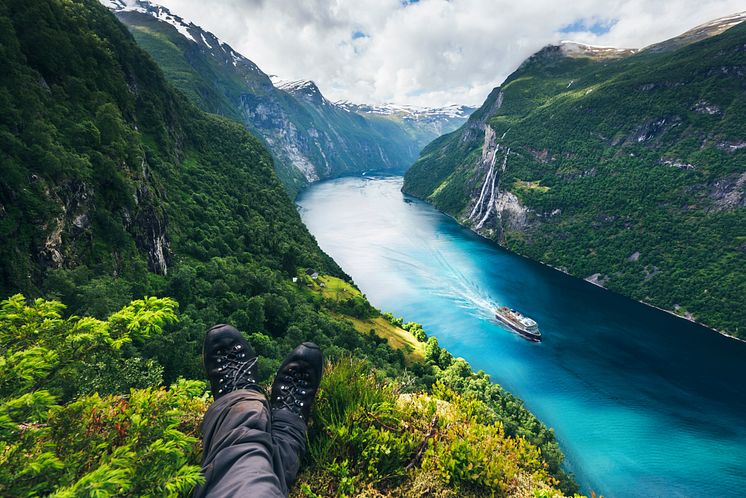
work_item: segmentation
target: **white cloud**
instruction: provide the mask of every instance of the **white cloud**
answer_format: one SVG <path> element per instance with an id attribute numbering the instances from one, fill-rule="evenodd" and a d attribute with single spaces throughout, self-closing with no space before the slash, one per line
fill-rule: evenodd
<path id="1" fill-rule="evenodd" d="M 581 42 L 622 47 L 637 48 L 675 36 L 703 22 L 743 10 L 743 0 L 579 0 L 563 2 L 555 0 L 424 0 L 406 5 L 400 0 L 180 0 L 155 0 L 177 14 L 211 31 L 265 71 L 285 79 L 313 79 L 330 100 L 347 99 L 355 102 L 376 103 L 391 102 L 422 105 L 445 105 L 451 103 L 480 104 L 492 88 L 500 83 L 528 56 L 546 44 L 570 37 Z M 569 35 L 558 30 L 580 19 L 600 20 L 611 28 L 601 35 L 586 31 Z"/>

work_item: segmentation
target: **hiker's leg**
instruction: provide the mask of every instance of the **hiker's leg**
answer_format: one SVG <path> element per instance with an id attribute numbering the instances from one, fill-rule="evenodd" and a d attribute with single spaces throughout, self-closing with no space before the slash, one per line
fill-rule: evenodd
<path id="1" fill-rule="evenodd" d="M 277 449 L 285 482 L 290 486 L 296 479 L 301 459 L 306 449 L 306 426 L 322 374 L 322 352 L 315 343 L 306 342 L 297 347 L 287 356 L 277 372 L 271 391 L 272 423 L 272 436 Z"/>
<path id="2" fill-rule="evenodd" d="M 287 496 L 287 488 L 279 455 L 271 435 L 271 418 L 268 404 L 264 395 L 256 389 L 243 389 L 228 393 L 214 402 L 205 415 L 203 425 L 204 442 L 203 469 L 206 480 L 205 485 L 195 491 L 195 497 L 266 497 L 271 498 Z"/>
<path id="3" fill-rule="evenodd" d="M 279 468 L 275 466 L 275 470 L 278 475 L 282 474 L 285 483 L 289 487 L 295 482 L 300 465 L 300 461 L 306 449 L 306 423 L 298 416 L 286 410 L 273 410 L 272 427 L 272 437 L 278 457 Z"/>

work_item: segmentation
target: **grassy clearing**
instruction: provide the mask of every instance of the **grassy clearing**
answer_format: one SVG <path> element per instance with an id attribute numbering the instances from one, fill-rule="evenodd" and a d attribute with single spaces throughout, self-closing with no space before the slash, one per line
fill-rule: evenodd
<path id="1" fill-rule="evenodd" d="M 344 301 L 358 296 L 362 296 L 362 293 L 352 285 L 341 279 L 331 276 L 325 275 L 321 275 L 315 280 L 309 278 L 307 279 L 312 285 L 311 289 L 315 292 L 321 294 L 323 298 L 336 301 Z"/>
<path id="2" fill-rule="evenodd" d="M 541 185 L 541 181 L 530 181 L 516 180 L 513 186 L 514 190 L 523 190 L 528 191 L 530 190 L 542 192 L 547 192 L 551 189 L 549 187 Z"/>
<path id="3" fill-rule="evenodd" d="M 352 323 L 355 329 L 364 334 L 373 330 L 378 336 L 386 339 L 391 347 L 403 350 L 405 355 L 405 360 L 408 366 L 413 363 L 424 361 L 424 343 L 418 342 L 411 333 L 399 327 L 394 326 L 381 316 L 369 319 L 363 320 L 345 315 L 338 314 L 334 314 L 336 318 L 346 320 Z"/>
<path id="4" fill-rule="evenodd" d="M 394 325 L 381 316 L 364 319 L 356 318 L 346 314 L 331 312 L 335 318 L 349 321 L 359 333 L 366 334 L 373 330 L 378 336 L 386 339 L 391 347 L 403 350 L 405 354 L 405 361 L 410 365 L 415 362 L 424 361 L 424 343 L 420 342 L 408 331 Z M 315 280 L 309 277 L 305 277 L 306 285 L 309 290 L 320 295 L 325 299 L 340 302 L 364 295 L 352 285 L 339 278 L 327 275 L 320 275 Z"/>

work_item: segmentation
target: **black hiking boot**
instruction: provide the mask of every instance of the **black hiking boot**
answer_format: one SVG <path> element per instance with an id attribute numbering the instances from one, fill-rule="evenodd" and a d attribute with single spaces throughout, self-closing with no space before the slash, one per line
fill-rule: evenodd
<path id="1" fill-rule="evenodd" d="M 209 329 L 205 337 L 203 348 L 203 361 L 211 386 L 212 393 L 215 400 L 230 392 L 240 389 L 259 389 L 256 383 L 257 373 L 257 358 L 252 348 L 237 329 L 229 325 L 221 324 Z"/>
<path id="2" fill-rule="evenodd" d="M 280 410 L 287 410 L 299 416 L 303 421 L 307 422 L 314 399 L 320 383 L 322 372 L 322 354 L 320 349 L 316 344 L 309 342 L 304 342 L 288 355 L 279 369 L 271 390 L 271 407 L 273 411 Z"/>

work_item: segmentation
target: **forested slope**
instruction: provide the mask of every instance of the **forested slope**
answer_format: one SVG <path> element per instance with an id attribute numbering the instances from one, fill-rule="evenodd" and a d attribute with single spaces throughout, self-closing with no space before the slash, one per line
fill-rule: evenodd
<path id="1" fill-rule="evenodd" d="M 541 493 L 546 497 L 575 487 L 561 469 L 562 455 L 552 434 L 512 396 L 429 339 L 418 357 L 409 350 L 395 350 L 379 335 L 381 316 L 348 282 L 339 267 L 317 247 L 280 184 L 268 153 L 241 125 L 202 112 L 174 90 L 117 19 L 94 0 L 0 0 L 0 384 L 0 496 L 187 496 L 199 479 L 199 422 L 209 402 L 199 357 L 204 330 L 215 323 L 230 322 L 246 333 L 260 355 L 259 369 L 262 382 L 268 382 L 287 351 L 303 340 L 314 340 L 330 359 L 311 433 L 311 449 L 298 492 L 343 495 L 363 490 L 388 495 L 431 492 L 446 496 Z M 330 298 L 305 273 L 310 266 L 349 291 L 347 299 Z M 353 324 L 376 319 L 380 323 L 360 332 Z M 417 451 L 432 432 L 439 438 L 423 452 Z M 405 328 L 424 341 L 425 333 L 408 323 Z"/>
<path id="2" fill-rule="evenodd" d="M 743 124 L 746 117 L 746 25 L 740 23 L 744 15 L 713 22 L 675 39 L 640 51 L 599 48 L 570 43 L 546 47 L 523 63 L 487 100 L 462 128 L 431 143 L 405 177 L 404 191 L 428 200 L 473 229 L 512 250 L 641 301 L 670 310 L 736 336 L 745 337 L 746 309 L 741 305 L 746 291 L 746 136 Z"/>
<path id="3" fill-rule="evenodd" d="M 183 19 L 165 7 L 141 0 L 134 2 L 104 1 L 130 30 L 140 46 L 148 52 L 162 69 L 167 79 L 203 110 L 225 116 L 242 123 L 266 144 L 275 159 L 276 171 L 292 198 L 308 182 L 348 174 L 358 174 L 371 169 L 402 172 L 411 165 L 424 145 L 437 135 L 436 130 L 441 126 L 452 129 L 464 122 L 464 116 L 449 117 L 436 115 L 430 120 L 404 120 L 386 116 L 358 113 L 327 100 L 315 83 L 308 81 L 289 82 L 275 87 L 269 77 L 258 66 L 211 33 Z"/>

